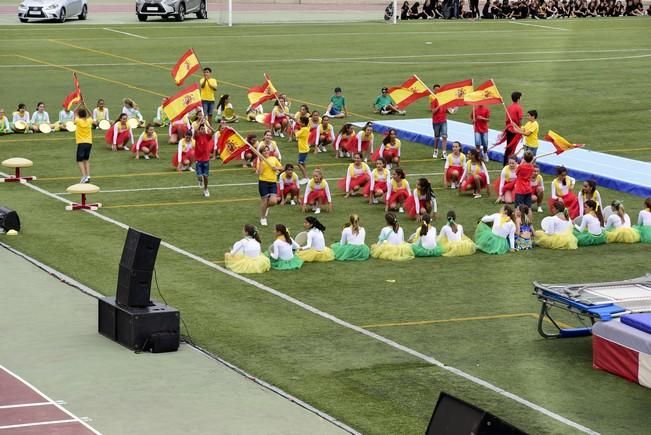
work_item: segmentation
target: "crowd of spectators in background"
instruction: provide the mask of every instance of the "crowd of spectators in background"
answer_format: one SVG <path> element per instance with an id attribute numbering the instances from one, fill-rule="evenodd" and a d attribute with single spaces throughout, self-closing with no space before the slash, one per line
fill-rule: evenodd
<path id="1" fill-rule="evenodd" d="M 651 16 L 651 5 L 645 10 L 642 0 L 572 0 L 486 0 L 480 11 L 479 0 L 469 0 L 468 6 L 464 0 L 424 0 L 422 4 L 418 1 L 411 4 L 407 1 L 403 1 L 397 17 L 402 20 L 467 18 L 478 19 L 523 19 L 527 18 L 538 19 L 601 17 L 640 16 Z M 385 19 L 390 20 L 393 16 L 393 1 L 385 8 Z"/>

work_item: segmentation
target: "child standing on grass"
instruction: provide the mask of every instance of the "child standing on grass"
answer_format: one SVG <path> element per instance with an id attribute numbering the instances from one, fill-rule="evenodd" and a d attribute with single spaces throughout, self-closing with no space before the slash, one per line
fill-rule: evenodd
<path id="1" fill-rule="evenodd" d="M 516 208 L 521 205 L 526 205 L 529 210 L 532 204 L 531 179 L 534 173 L 534 168 L 532 164 L 535 158 L 531 151 L 525 151 L 523 161 L 517 166 L 516 173 L 516 179 L 513 191 L 515 198 L 515 204 Z"/>
<path id="2" fill-rule="evenodd" d="M 279 160 L 270 155 L 269 149 L 265 144 L 261 148 L 261 152 L 264 159 L 257 159 L 256 173 L 258 174 L 258 182 L 259 194 L 261 198 L 260 209 L 260 224 L 267 227 L 267 217 L 269 209 L 278 203 L 277 190 L 277 172 L 281 171 L 283 168 Z"/>
<path id="3" fill-rule="evenodd" d="M 203 193 L 204 197 L 209 197 L 208 183 L 210 159 L 210 155 L 213 147 L 213 135 L 214 131 L 205 118 L 202 118 L 198 127 L 194 134 L 194 157 L 196 162 L 195 169 L 198 183 L 200 187 L 203 187 Z"/>
<path id="4" fill-rule="evenodd" d="M 334 87 L 334 94 L 331 98 L 329 103 L 327 107 L 325 115 L 331 118 L 343 118 L 348 116 L 346 105 L 345 98 L 342 93 L 342 89 L 339 87 Z"/>
<path id="5" fill-rule="evenodd" d="M 531 152 L 535 156 L 536 156 L 539 144 L 538 135 L 539 129 L 539 125 L 537 121 L 538 113 L 536 110 L 529 110 L 527 113 L 527 121 L 523 127 L 513 126 L 514 130 L 524 136 L 524 152 Z"/>
<path id="6" fill-rule="evenodd" d="M 344 227 L 342 231 L 340 242 L 332 244 L 332 249 L 335 255 L 335 259 L 339 261 L 360 261 L 367 260 L 370 255 L 370 248 L 365 243 L 365 229 L 360 226 L 358 214 L 353 214 L 349 216 L 349 221 Z"/>
<path id="7" fill-rule="evenodd" d="M 298 166 L 301 173 L 302 177 L 299 183 L 302 184 L 306 184 L 308 182 L 307 177 L 306 167 L 306 163 L 309 152 L 309 146 L 308 142 L 310 131 L 308 126 L 309 120 L 307 117 L 301 117 L 299 121 L 300 123 L 300 129 L 295 133 L 297 141 L 298 153 Z"/>
<path id="8" fill-rule="evenodd" d="M 225 254 L 225 264 L 227 268 L 237 273 L 262 273 L 270 270 L 270 259 L 261 253 L 261 241 L 256 227 L 250 224 L 246 224 L 243 229 L 244 238 L 234 244 L 232 250 Z"/>
<path id="9" fill-rule="evenodd" d="M 488 125 L 490 117 L 490 109 L 484 105 L 480 105 L 471 110 L 471 119 L 473 123 L 476 150 L 480 152 L 483 157 L 484 162 L 489 162 L 488 153 Z"/>

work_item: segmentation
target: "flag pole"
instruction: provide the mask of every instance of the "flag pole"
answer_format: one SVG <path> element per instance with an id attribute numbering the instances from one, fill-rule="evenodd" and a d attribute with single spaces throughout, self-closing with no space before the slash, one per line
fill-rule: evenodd
<path id="1" fill-rule="evenodd" d="M 514 123 L 511 117 L 503 100 L 503 98 L 501 98 L 502 102 L 502 105 L 507 116 L 507 117 L 512 125 Z M 490 79 L 496 88 L 498 88 L 497 87 L 493 78 Z"/>
<path id="2" fill-rule="evenodd" d="M 271 168 L 275 170 L 274 166 L 254 147 L 246 141 L 245 142 L 248 146 L 260 160 L 261 160 Z"/>
<path id="3" fill-rule="evenodd" d="M 435 96 L 434 92 L 430 89 L 428 85 L 426 85 L 424 81 L 419 78 L 416 74 L 412 75 L 418 79 L 416 80 L 419 80 L 423 86 L 427 89 L 430 94 L 430 95 Z"/>

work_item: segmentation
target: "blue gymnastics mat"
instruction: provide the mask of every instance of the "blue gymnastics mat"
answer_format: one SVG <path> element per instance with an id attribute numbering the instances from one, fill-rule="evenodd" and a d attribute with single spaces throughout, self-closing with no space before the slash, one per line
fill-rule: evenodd
<path id="1" fill-rule="evenodd" d="M 559 155 L 553 155 L 542 158 L 537 162 L 542 172 L 549 174 L 555 174 L 555 166 L 564 165 L 568 170 L 569 175 L 580 180 L 594 179 L 599 185 L 643 197 L 651 197 L 651 163 L 621 157 L 593 151 L 586 149 L 575 149 Z M 400 139 L 419 143 L 429 146 L 434 144 L 433 132 L 430 118 L 419 119 L 383 120 L 373 121 L 374 132 L 385 133 L 391 128 L 395 129 Z M 472 124 L 448 120 L 448 149 L 453 141 L 460 141 L 464 150 L 474 147 L 474 134 Z M 489 159 L 502 162 L 503 158 L 505 145 L 503 144 L 489 151 Z M 538 152 L 539 156 L 554 151 L 554 146 L 549 142 L 541 139 Z M 489 134 L 489 147 L 496 141 L 500 131 L 490 129 Z M 353 124 L 360 128 L 366 123 L 358 122 Z"/>

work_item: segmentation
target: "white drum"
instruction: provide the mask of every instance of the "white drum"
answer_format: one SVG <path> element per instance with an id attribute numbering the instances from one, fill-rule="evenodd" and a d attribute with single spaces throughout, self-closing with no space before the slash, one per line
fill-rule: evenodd
<path id="1" fill-rule="evenodd" d="M 301 246 L 305 246 L 307 244 L 308 236 L 307 232 L 303 231 L 304 232 L 299 232 L 294 238 L 295 242 Z"/>
<path id="2" fill-rule="evenodd" d="M 102 130 L 107 130 L 109 129 L 111 125 L 109 121 L 105 119 L 99 122 L 98 127 Z"/>

